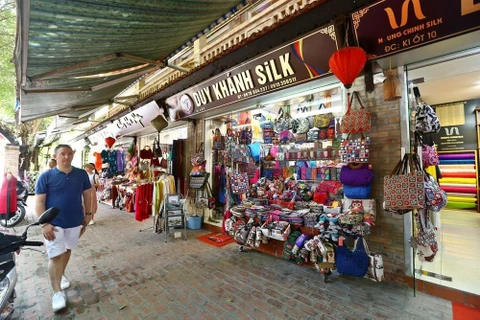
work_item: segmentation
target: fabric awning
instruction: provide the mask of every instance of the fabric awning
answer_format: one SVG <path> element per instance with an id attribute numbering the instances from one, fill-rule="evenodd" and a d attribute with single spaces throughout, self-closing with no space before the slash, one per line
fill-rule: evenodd
<path id="1" fill-rule="evenodd" d="M 25 1 L 17 0 L 18 26 L 14 60 L 17 71 L 17 89 L 21 104 L 20 113 L 20 121 L 26 121 L 53 115 L 77 117 L 92 109 L 112 102 L 112 98 L 141 76 L 164 66 L 163 61 L 244 5 L 247 1 L 231 0 L 186 0 L 178 1 L 96 0 L 69 1 L 57 0 L 35 0 Z"/>

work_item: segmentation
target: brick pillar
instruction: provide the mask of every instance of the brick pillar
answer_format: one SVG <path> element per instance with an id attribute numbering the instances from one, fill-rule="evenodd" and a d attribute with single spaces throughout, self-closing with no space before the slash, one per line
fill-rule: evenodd
<path id="1" fill-rule="evenodd" d="M 18 177 L 19 155 L 19 149 L 20 147 L 16 145 L 11 145 L 7 144 L 5 147 L 4 166 L 5 173 L 6 172 L 11 172 L 14 176 Z"/>
<path id="2" fill-rule="evenodd" d="M 370 158 L 369 163 L 373 166 L 374 176 L 371 198 L 376 199 L 377 214 L 375 226 L 372 228 L 372 232 L 367 238 L 370 250 L 383 254 L 386 277 L 391 278 L 405 273 L 404 217 L 386 213 L 383 209 L 383 187 L 384 175 L 390 175 L 400 158 L 402 143 L 402 132 L 400 116 L 401 101 L 385 102 L 383 98 L 383 84 L 376 84 L 373 93 L 365 93 L 364 77 L 358 77 L 351 92 L 358 91 L 363 103 L 371 113 L 372 121 L 372 127 L 368 135 L 371 140 Z"/>

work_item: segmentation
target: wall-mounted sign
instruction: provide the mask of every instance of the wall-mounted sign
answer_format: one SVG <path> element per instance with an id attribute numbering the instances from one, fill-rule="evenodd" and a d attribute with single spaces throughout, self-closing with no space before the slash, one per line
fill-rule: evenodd
<path id="1" fill-rule="evenodd" d="M 209 110 L 214 108 L 268 93 L 326 75 L 330 73 L 328 63 L 329 58 L 338 48 L 335 32 L 335 28 L 332 24 L 318 30 L 313 33 L 294 42 L 245 63 L 167 99 L 166 102 L 169 107 L 170 119 L 177 120 Z"/>
<path id="2" fill-rule="evenodd" d="M 355 36 L 360 46 L 365 49 L 371 60 L 413 48 L 480 28 L 480 2 L 476 0 L 382 0 L 352 13 L 351 17 Z"/>
<path id="3" fill-rule="evenodd" d="M 434 135 L 433 139 L 439 151 L 470 150 L 477 150 L 478 146 L 477 137 L 475 113 L 476 108 L 480 107 L 480 99 L 470 100 L 463 103 L 461 103 L 464 108 L 464 113 L 465 117 L 464 124 L 460 124 L 447 126 L 443 126 L 442 119 L 439 115 L 439 119 L 442 126 L 440 132 Z M 432 107 L 437 108 L 446 108 L 450 107 L 454 108 L 458 107 L 459 103 L 444 104 Z"/>

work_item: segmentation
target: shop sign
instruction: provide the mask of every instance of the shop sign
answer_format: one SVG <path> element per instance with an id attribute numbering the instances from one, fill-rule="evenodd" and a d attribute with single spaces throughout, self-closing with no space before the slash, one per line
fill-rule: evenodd
<path id="1" fill-rule="evenodd" d="M 331 24 L 309 35 L 232 69 L 167 99 L 166 103 L 169 107 L 170 119 L 177 120 L 191 116 L 208 110 L 278 90 L 330 74 L 328 63 L 329 58 L 338 48 L 335 32 L 335 26 Z"/>
<path id="2" fill-rule="evenodd" d="M 443 126 L 438 133 L 433 136 L 433 141 L 435 142 L 438 151 L 472 150 L 477 150 L 478 146 L 477 140 L 476 125 L 475 109 L 480 103 L 480 99 L 469 100 L 464 103 L 464 111 L 465 119 L 462 124 Z M 442 107 L 446 107 L 458 105 L 458 103 L 450 103 L 452 104 L 434 106 L 435 108 Z M 439 116 L 440 123 L 442 124 L 442 120 Z"/>
<path id="3" fill-rule="evenodd" d="M 131 112 L 121 117 L 113 122 L 108 128 L 114 136 L 112 137 L 122 136 L 138 130 L 148 126 L 150 126 L 150 122 L 160 113 L 160 109 L 155 101 L 152 101 L 138 109 Z"/>
<path id="4" fill-rule="evenodd" d="M 480 2 L 475 0 L 382 0 L 352 13 L 351 17 L 355 36 L 360 46 L 365 49 L 370 59 L 376 59 L 420 46 L 471 31 L 480 28 Z"/>

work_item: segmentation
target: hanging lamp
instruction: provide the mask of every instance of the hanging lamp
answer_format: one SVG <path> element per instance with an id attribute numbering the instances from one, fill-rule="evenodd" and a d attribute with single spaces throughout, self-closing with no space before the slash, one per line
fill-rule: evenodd
<path id="1" fill-rule="evenodd" d="M 350 46 L 338 50 L 330 57 L 329 62 L 329 66 L 331 70 L 338 79 L 344 84 L 345 88 L 349 89 L 352 85 L 357 76 L 358 76 L 364 67 L 367 60 L 367 54 L 362 48 L 354 46 Z"/>
<path id="2" fill-rule="evenodd" d="M 112 137 L 107 137 L 106 139 L 105 137 L 105 142 L 109 149 L 110 148 L 114 145 L 114 144 L 116 141 L 116 139 Z"/>
<path id="3" fill-rule="evenodd" d="M 385 102 L 386 101 L 395 101 L 401 99 L 401 86 L 400 82 L 395 74 L 392 69 L 391 64 L 391 58 L 390 61 L 390 68 L 388 72 L 387 71 L 386 79 L 384 80 L 383 93 Z"/>

